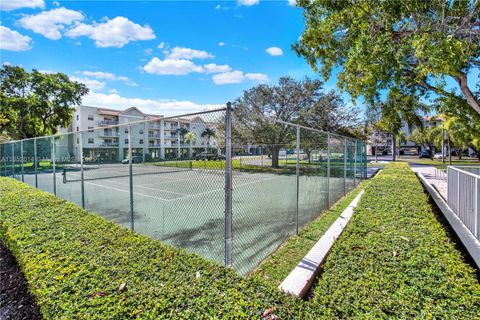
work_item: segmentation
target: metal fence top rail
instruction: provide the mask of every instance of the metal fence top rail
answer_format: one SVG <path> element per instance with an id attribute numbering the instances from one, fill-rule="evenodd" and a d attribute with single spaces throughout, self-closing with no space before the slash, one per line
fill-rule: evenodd
<path id="1" fill-rule="evenodd" d="M 480 167 L 462 167 L 452 166 L 448 166 L 449 169 L 453 169 L 454 170 L 473 177 L 475 178 L 479 178 L 480 180 L 480 175 L 475 174 L 471 172 L 460 169 L 463 168 L 479 168 L 480 170 Z"/>

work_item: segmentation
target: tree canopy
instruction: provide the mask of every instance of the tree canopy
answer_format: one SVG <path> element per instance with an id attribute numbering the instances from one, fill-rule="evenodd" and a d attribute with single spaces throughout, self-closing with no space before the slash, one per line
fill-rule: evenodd
<path id="1" fill-rule="evenodd" d="M 40 72 L 34 69 L 30 73 L 17 66 L 3 65 L 0 71 L 0 113 L 5 121 L 0 121 L 0 133 L 15 139 L 27 138 L 56 133 L 58 127 L 67 127 L 71 122 L 74 109 L 72 106 L 81 104 L 81 98 L 89 92 L 85 85 L 71 80 L 64 73 L 57 73 L 49 74 Z"/>
<path id="2" fill-rule="evenodd" d="M 342 1 L 320 0 L 299 0 L 297 4 L 305 9 L 306 28 L 301 37 L 293 46 L 298 55 L 303 56 L 315 71 L 319 71 L 325 79 L 329 78 L 334 68 L 341 68 L 338 77 L 338 85 L 356 98 L 363 95 L 368 100 L 378 98 L 381 91 L 396 88 L 409 94 L 427 97 L 432 93 L 455 100 L 462 113 L 471 109 L 480 115 L 480 105 L 479 94 L 468 82 L 472 70 L 480 68 L 480 1 L 456 0 L 409 1 L 387 0 L 349 0 Z M 460 92 L 447 88 L 446 81 L 449 77 L 454 80 Z"/>
<path id="3" fill-rule="evenodd" d="M 340 129 L 355 125 L 358 117 L 358 111 L 346 109 L 340 96 L 332 92 L 325 94 L 323 90 L 323 85 L 321 81 L 312 79 L 296 80 L 290 77 L 282 77 L 277 84 L 268 85 L 262 84 L 245 91 L 243 95 L 235 100 L 233 104 L 234 108 L 232 131 L 233 142 L 238 145 L 253 144 L 267 146 L 272 156 L 272 167 L 278 167 L 279 149 L 290 147 L 295 140 L 295 127 L 282 123 L 285 122 L 303 125 L 323 130 L 339 131 Z M 305 129 L 302 133 L 302 143 L 310 139 Z"/>

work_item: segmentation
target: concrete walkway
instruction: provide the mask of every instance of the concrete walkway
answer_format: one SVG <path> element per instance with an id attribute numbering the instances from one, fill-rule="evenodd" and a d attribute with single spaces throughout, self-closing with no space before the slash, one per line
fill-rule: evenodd
<path id="1" fill-rule="evenodd" d="M 444 176 L 440 176 L 439 172 L 435 167 L 431 166 L 419 165 L 411 164 L 410 166 L 413 171 L 417 173 L 421 173 L 423 175 L 430 185 L 434 187 L 439 193 L 444 200 L 447 201 L 447 182 Z"/>

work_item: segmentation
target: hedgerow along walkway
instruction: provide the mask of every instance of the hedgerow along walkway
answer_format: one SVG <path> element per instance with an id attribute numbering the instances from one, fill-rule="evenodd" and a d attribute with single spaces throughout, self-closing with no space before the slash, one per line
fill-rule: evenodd
<path id="1" fill-rule="evenodd" d="M 0 238 L 15 255 L 46 319 L 167 318 L 185 319 L 196 318 L 220 318 L 225 319 L 262 318 L 264 314 L 273 314 L 281 319 L 382 318 L 444 318 L 473 319 L 480 313 L 480 286 L 473 270 L 465 261 L 433 214 L 427 198 L 413 172 L 403 165 L 389 165 L 384 171 L 370 182 L 355 214 L 343 234 L 334 246 L 310 301 L 306 302 L 283 294 L 273 285 L 257 276 L 245 279 L 217 264 L 129 231 L 54 196 L 9 179 L 0 179 Z"/>

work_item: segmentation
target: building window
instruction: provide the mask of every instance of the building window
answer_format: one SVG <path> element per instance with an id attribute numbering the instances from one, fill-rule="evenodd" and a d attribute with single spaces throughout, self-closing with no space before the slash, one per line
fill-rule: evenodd
<path id="1" fill-rule="evenodd" d="M 91 127 L 88 127 L 88 132 L 94 132 L 93 128 L 94 129 L 95 128 Z"/>
<path id="2" fill-rule="evenodd" d="M 141 138 L 139 141 L 139 145 L 140 143 L 142 145 L 144 142 L 143 138 L 142 140 Z"/>
<path id="3" fill-rule="evenodd" d="M 76 139 L 77 143 L 78 145 L 79 143 L 79 138 Z"/>
<path id="4" fill-rule="evenodd" d="M 139 134 L 144 134 L 144 130 L 142 129 L 140 129 L 139 132 Z"/>
<path id="5" fill-rule="evenodd" d="M 88 119 L 89 121 L 93 121 L 94 120 L 94 116 L 92 115 L 88 115 Z"/>
<path id="6" fill-rule="evenodd" d="M 128 128 L 125 129 L 125 134 L 128 134 Z"/>
<path id="7" fill-rule="evenodd" d="M 79 131 L 79 127 L 77 125 L 76 129 L 77 133 Z"/>
<path id="8" fill-rule="evenodd" d="M 129 140 L 127 139 L 125 139 L 125 144 L 129 144 Z"/>
<path id="9" fill-rule="evenodd" d="M 77 122 L 79 119 L 79 115 L 77 113 L 76 118 Z"/>
<path id="10" fill-rule="evenodd" d="M 93 144 L 94 142 L 94 138 L 88 138 L 88 142 L 89 144 Z"/>

